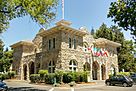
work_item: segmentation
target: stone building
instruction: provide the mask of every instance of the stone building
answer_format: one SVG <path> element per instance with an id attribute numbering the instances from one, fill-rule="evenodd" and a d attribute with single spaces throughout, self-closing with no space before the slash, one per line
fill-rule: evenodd
<path id="1" fill-rule="evenodd" d="M 17 74 L 20 80 L 29 80 L 30 73 L 31 74 L 38 73 L 39 69 L 44 69 L 49 71 L 49 73 L 54 73 L 56 69 L 57 70 L 70 71 L 89 71 L 90 73 L 88 76 L 89 80 L 103 80 L 107 78 L 109 74 L 113 74 L 114 72 L 118 72 L 118 65 L 117 52 L 116 48 L 120 46 L 120 44 L 103 38 L 95 39 L 92 36 L 87 30 L 84 26 L 79 29 L 75 29 L 69 26 L 72 24 L 68 21 L 62 20 L 58 22 L 57 21 L 56 26 L 55 26 L 47 30 L 43 29 L 40 29 L 35 38 L 31 41 L 21 41 L 11 45 L 14 51 L 13 55 L 14 59 L 13 68 L 12 70 L 16 71 Z"/>

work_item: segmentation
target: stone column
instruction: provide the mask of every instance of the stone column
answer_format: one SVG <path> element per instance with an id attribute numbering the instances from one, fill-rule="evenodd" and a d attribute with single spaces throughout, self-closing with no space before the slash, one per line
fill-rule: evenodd
<path id="1" fill-rule="evenodd" d="M 109 78 L 108 73 L 109 73 L 108 70 L 108 66 L 107 61 L 106 59 L 105 67 L 106 71 L 105 69 L 106 80 L 107 79 Z"/>
<path id="2" fill-rule="evenodd" d="M 90 80 L 93 80 L 92 75 L 92 68 L 93 64 L 92 66 L 93 60 L 93 56 L 91 61 L 90 59 Z"/>
<path id="3" fill-rule="evenodd" d="M 21 63 L 21 73 L 20 74 L 21 80 L 24 80 L 24 69 L 23 71 L 24 67 L 23 69 L 23 63 Z"/>
<path id="4" fill-rule="evenodd" d="M 30 73 L 29 64 L 27 62 L 27 79 L 29 82 L 29 77 Z"/>
<path id="5" fill-rule="evenodd" d="M 99 80 L 102 80 L 102 76 L 101 67 L 101 62 L 99 65 Z"/>

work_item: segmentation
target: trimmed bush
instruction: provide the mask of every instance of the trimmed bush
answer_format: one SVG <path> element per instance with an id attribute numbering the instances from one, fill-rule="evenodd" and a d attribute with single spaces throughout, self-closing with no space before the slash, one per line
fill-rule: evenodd
<path id="1" fill-rule="evenodd" d="M 8 75 L 10 79 L 15 77 L 15 71 L 11 71 L 7 72 Z"/>
<path id="2" fill-rule="evenodd" d="M 55 82 L 55 73 L 51 73 L 49 74 L 48 74 L 44 76 L 45 80 L 45 83 L 50 84 L 54 84 Z"/>
<path id="3" fill-rule="evenodd" d="M 31 83 L 36 83 L 40 82 L 40 74 L 32 74 L 31 73 L 30 78 Z"/>
<path id="4" fill-rule="evenodd" d="M 38 75 L 39 73 L 42 78 L 45 74 L 48 74 L 48 70 L 39 70 Z"/>
<path id="5" fill-rule="evenodd" d="M 48 70 L 39 70 L 38 74 L 40 74 L 40 81 L 43 82 L 44 82 L 44 75 L 47 75 L 48 74 Z"/>
<path id="6" fill-rule="evenodd" d="M 63 78 L 63 82 L 65 83 L 69 83 L 73 81 L 76 82 L 87 82 L 87 78 L 88 72 L 67 72 L 69 73 L 64 73 Z"/>

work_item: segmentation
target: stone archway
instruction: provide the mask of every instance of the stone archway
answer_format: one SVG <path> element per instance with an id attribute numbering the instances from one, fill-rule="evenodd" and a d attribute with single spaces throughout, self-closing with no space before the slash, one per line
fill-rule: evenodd
<path id="1" fill-rule="evenodd" d="M 84 71 L 90 71 L 90 65 L 87 61 L 84 65 Z"/>
<path id="2" fill-rule="evenodd" d="M 92 70 L 92 76 L 93 80 L 98 80 L 99 78 L 99 73 L 98 75 L 99 69 L 99 65 L 97 61 L 95 61 L 94 63 L 93 61 Z"/>
<path id="3" fill-rule="evenodd" d="M 23 71 L 24 75 L 23 76 L 24 80 L 27 80 L 27 65 L 25 63 L 23 66 Z"/>
<path id="4" fill-rule="evenodd" d="M 30 62 L 29 65 L 29 75 L 34 74 L 34 62 Z"/>
<path id="5" fill-rule="evenodd" d="M 106 78 L 106 68 L 104 64 L 102 65 L 101 66 L 101 75 L 102 73 L 101 77 L 102 75 L 102 80 L 105 80 Z"/>

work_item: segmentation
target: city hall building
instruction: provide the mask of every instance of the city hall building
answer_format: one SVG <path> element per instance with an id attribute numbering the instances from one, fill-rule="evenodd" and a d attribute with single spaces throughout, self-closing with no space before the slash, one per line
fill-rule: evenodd
<path id="1" fill-rule="evenodd" d="M 93 37 L 84 26 L 79 29 L 75 29 L 69 26 L 72 24 L 68 21 L 62 20 L 58 22 L 57 21 L 56 26 L 55 26 L 47 30 L 41 28 L 35 37 L 32 41 L 20 41 L 10 46 L 14 49 L 13 55 L 14 61 L 12 66 L 12 70 L 17 72 L 18 77 L 19 79 L 24 80 L 29 80 L 30 73 L 31 74 L 36 74 L 41 69 L 48 70 L 49 73 L 53 73 L 57 70 L 63 70 L 64 72 L 73 71 L 77 71 L 75 72 L 82 71 L 87 71 L 91 74 L 88 75 L 88 81 L 93 80 L 103 80 L 109 77 L 109 74 L 114 74 L 114 72 L 118 72 L 118 66 L 117 47 L 121 46 L 120 44 L 103 38 L 94 39 Z"/>

